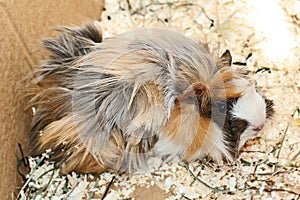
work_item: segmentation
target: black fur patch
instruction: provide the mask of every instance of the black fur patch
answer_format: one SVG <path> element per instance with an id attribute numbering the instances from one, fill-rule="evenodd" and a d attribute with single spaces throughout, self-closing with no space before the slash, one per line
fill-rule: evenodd
<path id="1" fill-rule="evenodd" d="M 236 159 L 238 157 L 238 153 L 239 151 L 238 146 L 240 139 L 241 134 L 248 128 L 249 124 L 246 120 L 245 120 L 233 118 L 229 121 L 229 125 L 228 126 L 226 122 L 223 128 L 223 130 L 225 134 L 226 141 L 228 142 L 228 147 L 229 152 L 233 155 L 231 156 Z"/>
<path id="2" fill-rule="evenodd" d="M 271 118 L 274 114 L 275 112 L 273 107 L 274 105 L 273 101 L 265 98 L 266 108 L 266 110 L 267 118 Z"/>
<path id="3" fill-rule="evenodd" d="M 222 128 L 226 142 L 227 148 L 232 155 L 233 158 L 237 158 L 238 154 L 238 146 L 240 138 L 240 135 L 246 130 L 249 125 L 247 121 L 246 120 L 238 119 L 233 117 L 230 112 L 231 112 L 232 105 L 236 102 L 238 98 L 234 98 L 236 99 L 231 99 L 220 101 L 217 102 L 213 104 L 212 110 L 212 114 L 211 118 L 218 126 Z"/>

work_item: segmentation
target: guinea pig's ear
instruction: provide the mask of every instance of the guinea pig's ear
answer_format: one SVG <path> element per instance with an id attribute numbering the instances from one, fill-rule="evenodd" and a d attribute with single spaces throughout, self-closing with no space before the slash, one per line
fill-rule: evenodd
<path id="1" fill-rule="evenodd" d="M 231 54 L 229 50 L 226 50 L 221 56 L 218 62 L 218 68 L 226 67 L 230 67 L 232 63 L 232 58 Z"/>
<path id="2" fill-rule="evenodd" d="M 198 83 L 195 83 L 191 85 L 186 89 L 184 91 L 182 94 L 183 95 L 178 96 L 177 99 L 179 101 L 184 101 L 190 98 L 190 97 L 194 97 L 199 96 L 204 93 L 207 89 L 206 85 L 200 82 L 196 82 Z"/>

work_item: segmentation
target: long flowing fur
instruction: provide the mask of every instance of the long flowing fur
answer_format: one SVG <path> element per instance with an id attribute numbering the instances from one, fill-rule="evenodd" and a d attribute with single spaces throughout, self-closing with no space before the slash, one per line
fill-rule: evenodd
<path id="1" fill-rule="evenodd" d="M 228 65 L 230 58 L 226 54 L 219 60 L 215 61 L 204 44 L 194 42 L 177 33 L 160 29 L 141 29 L 102 40 L 101 32 L 98 25 L 94 23 L 88 23 L 80 28 L 60 28 L 61 33 L 57 38 L 44 40 L 44 46 L 50 52 L 50 56 L 34 74 L 35 78 L 34 83 L 39 88 L 30 102 L 30 106 L 35 107 L 36 111 L 33 118 L 31 134 L 32 155 L 42 154 L 47 148 L 53 151 L 52 159 L 64 163 L 63 174 L 72 171 L 100 173 L 108 168 L 113 168 L 119 171 L 134 171 L 145 167 L 147 159 L 151 156 L 151 152 L 162 134 L 179 142 L 184 138 L 188 138 L 185 145 L 187 151 L 181 152 L 183 157 L 191 157 L 201 146 L 207 133 L 207 125 L 210 121 L 209 113 L 212 98 L 220 99 L 233 98 L 241 95 L 248 82 L 242 75 L 232 70 Z M 189 102 L 188 89 L 192 85 L 201 90 L 196 101 Z M 196 123 L 189 117 L 200 116 L 200 123 Z M 185 104 L 185 108 L 179 106 Z"/>

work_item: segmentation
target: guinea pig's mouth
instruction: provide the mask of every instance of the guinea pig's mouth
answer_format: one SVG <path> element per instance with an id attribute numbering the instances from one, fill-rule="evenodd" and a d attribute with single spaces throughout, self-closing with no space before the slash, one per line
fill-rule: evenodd
<path id="1" fill-rule="evenodd" d="M 250 127 L 246 129 L 242 135 L 240 137 L 238 145 L 238 151 L 240 151 L 240 149 L 244 146 L 247 141 L 255 138 L 261 130 L 262 129 L 254 131 L 253 130 L 253 129 L 250 125 Z"/>

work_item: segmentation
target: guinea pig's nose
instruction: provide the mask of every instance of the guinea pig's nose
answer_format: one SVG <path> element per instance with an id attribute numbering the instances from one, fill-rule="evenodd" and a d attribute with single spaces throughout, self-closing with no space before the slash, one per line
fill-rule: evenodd
<path id="1" fill-rule="evenodd" d="M 257 132 L 261 131 L 264 126 L 264 124 L 261 125 L 256 127 L 252 129 L 253 131 Z"/>

